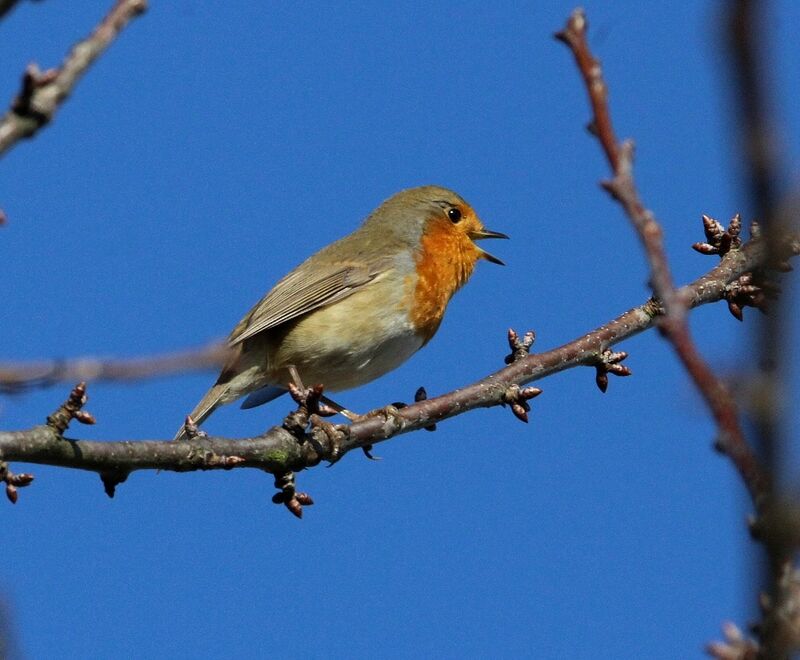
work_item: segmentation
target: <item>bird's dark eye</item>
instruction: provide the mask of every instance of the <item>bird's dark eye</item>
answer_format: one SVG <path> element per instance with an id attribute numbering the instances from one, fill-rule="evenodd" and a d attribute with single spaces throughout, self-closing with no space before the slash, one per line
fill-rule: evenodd
<path id="1" fill-rule="evenodd" d="M 451 221 L 455 223 L 459 222 L 462 218 L 462 214 L 459 208 L 450 208 L 448 211 L 448 216 Z"/>

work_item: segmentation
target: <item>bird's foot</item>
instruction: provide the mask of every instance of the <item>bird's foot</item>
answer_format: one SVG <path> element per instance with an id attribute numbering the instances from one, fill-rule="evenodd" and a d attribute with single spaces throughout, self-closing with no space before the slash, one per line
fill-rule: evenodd
<path id="1" fill-rule="evenodd" d="M 382 417 L 386 424 L 392 423 L 399 429 L 405 425 L 405 421 L 400 415 L 399 409 L 406 406 L 402 403 L 398 403 L 385 406 L 368 412 L 362 415 L 355 415 L 347 411 L 352 417 L 348 416 L 352 423 L 378 417 Z M 372 454 L 373 444 L 362 446 L 362 451 L 369 460 L 377 461 L 382 459 Z"/>
<path id="2" fill-rule="evenodd" d="M 339 410 L 334 406 L 329 405 L 329 399 L 322 394 L 324 388 L 322 384 L 318 384 L 308 388 L 299 387 L 292 382 L 287 385 L 291 398 L 310 415 L 314 414 L 326 417 L 334 415 Z"/>
<path id="3" fill-rule="evenodd" d="M 315 443 L 317 451 L 328 460 L 331 465 L 338 461 L 341 457 L 341 444 L 346 436 L 346 427 L 334 424 L 323 419 L 317 415 L 312 415 L 309 420 L 312 427 L 311 432 L 311 439 Z"/>

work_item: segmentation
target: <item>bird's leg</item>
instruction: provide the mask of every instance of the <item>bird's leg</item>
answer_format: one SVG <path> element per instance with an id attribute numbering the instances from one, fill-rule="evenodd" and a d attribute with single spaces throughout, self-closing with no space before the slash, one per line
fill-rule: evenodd
<path id="1" fill-rule="evenodd" d="M 376 417 L 383 417 L 385 420 L 394 419 L 399 422 L 403 420 L 399 415 L 399 409 L 407 405 L 403 403 L 396 403 L 372 410 L 363 414 L 359 414 L 349 410 L 324 395 L 320 397 L 320 401 L 330 407 L 353 423 Z"/>
<path id="2" fill-rule="evenodd" d="M 297 369 L 295 365 L 291 364 L 287 368 L 292 379 L 292 383 L 299 391 L 304 391 L 305 389 L 303 382 Z"/>
<path id="3" fill-rule="evenodd" d="M 357 421 L 361 416 L 345 408 L 325 395 L 323 395 L 319 398 L 322 402 L 352 422 Z"/>
<path id="4" fill-rule="evenodd" d="M 345 417 L 351 422 L 355 422 L 364 417 L 345 408 L 331 399 L 323 395 L 320 397 L 320 401 L 337 412 Z M 376 457 L 371 454 L 372 445 L 368 445 L 361 448 L 366 457 L 372 460 L 380 460 L 380 457 Z"/>
<path id="5" fill-rule="evenodd" d="M 352 423 L 376 417 L 382 417 L 388 423 L 391 419 L 400 429 L 405 424 L 405 420 L 400 416 L 399 409 L 406 404 L 393 404 L 376 409 L 363 414 L 358 414 L 345 408 L 329 398 L 323 395 L 319 400 L 345 417 Z M 378 460 L 381 458 L 371 455 L 372 445 L 367 445 L 361 448 L 366 457 L 372 460 Z"/>
<path id="6" fill-rule="evenodd" d="M 322 396 L 323 388 L 323 384 L 318 384 L 308 388 L 305 387 L 297 369 L 294 365 L 289 365 L 288 368 L 292 380 L 286 386 L 291 396 L 301 409 L 305 410 L 306 414 L 317 414 L 324 417 L 332 416 L 338 411 L 334 408 L 328 406 L 326 397 Z"/>

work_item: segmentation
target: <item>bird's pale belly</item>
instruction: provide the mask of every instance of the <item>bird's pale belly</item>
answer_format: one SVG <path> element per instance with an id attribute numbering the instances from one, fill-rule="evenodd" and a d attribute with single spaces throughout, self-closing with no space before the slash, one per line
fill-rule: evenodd
<path id="1" fill-rule="evenodd" d="M 290 380 L 287 369 L 289 365 L 295 365 L 305 385 L 322 383 L 328 391 L 346 390 L 367 383 L 398 367 L 423 346 L 424 340 L 414 329 L 406 313 L 399 304 L 387 304 L 401 292 L 378 285 L 356 293 L 335 305 L 319 309 L 300 320 L 289 329 L 268 357 L 268 369 L 275 384 L 284 384 Z"/>

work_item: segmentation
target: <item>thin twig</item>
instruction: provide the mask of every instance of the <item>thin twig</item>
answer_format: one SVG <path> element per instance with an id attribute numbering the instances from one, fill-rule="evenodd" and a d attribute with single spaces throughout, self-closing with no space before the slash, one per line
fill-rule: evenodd
<path id="1" fill-rule="evenodd" d="M 663 302 L 666 313 L 658 324 L 701 393 L 712 413 L 720 430 L 717 447 L 729 457 L 737 468 L 756 506 L 761 507 L 771 491 L 769 478 L 748 444 L 740 426 L 734 400 L 727 388 L 713 373 L 700 354 L 692 340 L 685 318 L 687 302 L 675 291 L 663 243 L 663 232 L 653 213 L 646 208 L 640 199 L 632 174 L 633 158 L 633 142 L 617 143 L 608 107 L 607 90 L 599 63 L 590 51 L 586 37 L 587 21 L 584 12 L 579 9 L 573 12 L 564 29 L 555 36 L 570 48 L 586 85 L 594 115 L 591 127 L 602 147 L 613 174 L 613 179 L 603 183 L 605 187 L 624 209 L 642 242 L 651 271 L 651 284 L 656 297 Z"/>
<path id="2" fill-rule="evenodd" d="M 181 373 L 212 370 L 221 368 L 229 354 L 229 350 L 225 342 L 215 342 L 204 347 L 171 353 L 126 359 L 114 359 L 91 357 L 33 362 L 0 362 L 0 393 L 15 393 L 35 388 L 48 387 L 58 383 L 82 381 L 91 382 L 112 381 L 132 381 L 166 376 Z"/>
<path id="3" fill-rule="evenodd" d="M 59 108 L 91 65 L 108 47 L 131 20 L 145 11 L 147 6 L 146 0 L 117 0 L 114 6 L 89 37 L 78 43 L 73 47 L 59 68 L 42 72 L 33 64 L 29 65 L 24 73 L 21 88 L 10 109 L 0 121 L 0 157 L 7 152 L 22 139 L 32 137 L 38 130 L 51 121 Z"/>

